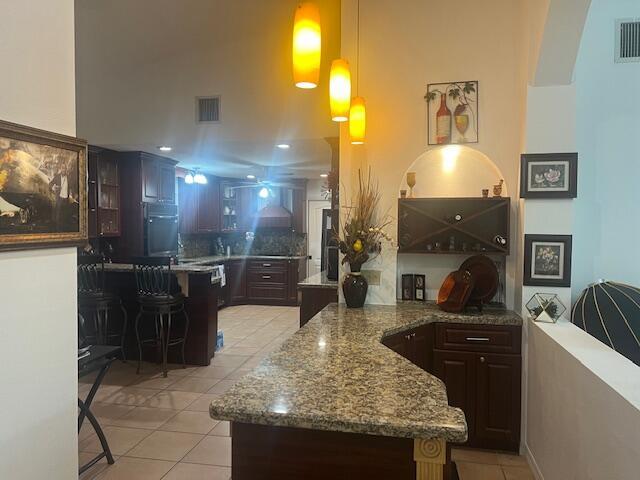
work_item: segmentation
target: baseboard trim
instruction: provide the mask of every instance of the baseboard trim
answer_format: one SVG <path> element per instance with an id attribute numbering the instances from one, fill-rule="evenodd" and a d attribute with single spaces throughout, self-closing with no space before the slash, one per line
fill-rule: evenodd
<path id="1" fill-rule="evenodd" d="M 544 480 L 544 477 L 528 445 L 526 443 L 523 445 L 524 449 L 524 453 L 527 460 L 529 464 L 531 470 L 536 480 Z"/>

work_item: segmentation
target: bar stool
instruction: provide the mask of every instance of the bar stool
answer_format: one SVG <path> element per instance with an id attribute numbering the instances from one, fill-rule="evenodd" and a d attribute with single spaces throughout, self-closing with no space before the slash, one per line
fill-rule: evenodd
<path id="1" fill-rule="evenodd" d="M 172 293 L 171 257 L 141 257 L 133 259 L 134 272 L 136 280 L 139 311 L 135 320 L 135 330 L 139 353 L 139 360 L 137 372 L 141 373 L 142 363 L 142 347 L 149 344 L 161 349 L 163 376 L 167 378 L 167 356 L 169 347 L 181 345 L 183 369 L 186 367 L 185 356 L 185 346 L 189 323 L 189 319 L 185 309 L 185 296 L 181 293 Z M 184 329 L 180 328 L 180 323 L 174 322 L 177 315 L 181 316 L 184 320 Z M 153 318 L 153 323 L 140 321 L 145 318 Z"/>
<path id="2" fill-rule="evenodd" d="M 128 317 L 121 300 L 118 296 L 105 290 L 104 273 L 104 258 L 99 255 L 79 255 L 77 262 L 78 288 L 78 312 L 89 320 L 93 319 L 93 332 L 89 331 L 85 321 L 85 333 L 87 341 L 100 345 L 112 345 L 112 341 L 117 341 L 116 345 L 120 346 L 122 360 L 126 361 L 124 346 Z M 110 314 L 114 309 L 119 309 L 121 313 L 121 327 L 114 326 Z"/>

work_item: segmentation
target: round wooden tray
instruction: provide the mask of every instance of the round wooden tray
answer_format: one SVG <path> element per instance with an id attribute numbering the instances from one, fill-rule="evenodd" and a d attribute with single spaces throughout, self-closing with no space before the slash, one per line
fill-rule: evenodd
<path id="1" fill-rule="evenodd" d="M 460 270 L 469 272 L 474 280 L 474 287 L 470 295 L 469 300 L 469 304 L 479 304 L 488 303 L 495 295 L 497 291 L 499 283 L 499 275 L 495 264 L 490 258 L 484 255 L 475 255 L 464 261 L 460 268 Z"/>

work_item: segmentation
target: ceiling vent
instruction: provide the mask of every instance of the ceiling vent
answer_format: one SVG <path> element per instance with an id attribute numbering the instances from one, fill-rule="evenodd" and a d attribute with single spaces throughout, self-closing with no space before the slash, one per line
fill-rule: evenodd
<path id="1" fill-rule="evenodd" d="M 615 63 L 640 62 L 640 19 L 627 19 L 623 20 L 616 20 L 616 42 Z"/>
<path id="2" fill-rule="evenodd" d="M 196 97 L 196 108 L 197 106 L 196 117 L 197 123 L 211 123 L 220 121 L 220 96 L 213 96 L 209 97 Z"/>

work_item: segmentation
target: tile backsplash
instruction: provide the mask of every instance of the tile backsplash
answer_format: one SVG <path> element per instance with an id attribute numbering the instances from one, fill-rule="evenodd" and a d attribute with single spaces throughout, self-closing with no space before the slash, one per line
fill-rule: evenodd
<path id="1" fill-rule="evenodd" d="M 260 231 L 255 233 L 252 239 L 243 233 L 232 233 L 215 235 L 181 235 L 179 241 L 179 256 L 189 258 L 213 255 L 225 255 L 227 246 L 231 246 L 231 253 L 235 255 L 239 254 L 268 255 L 306 255 L 306 234 L 292 232 Z"/>

